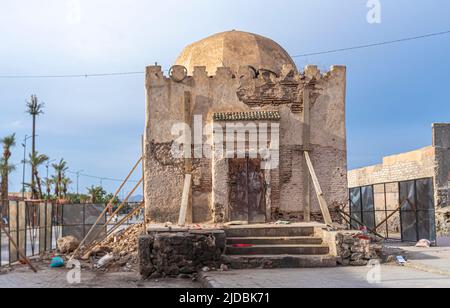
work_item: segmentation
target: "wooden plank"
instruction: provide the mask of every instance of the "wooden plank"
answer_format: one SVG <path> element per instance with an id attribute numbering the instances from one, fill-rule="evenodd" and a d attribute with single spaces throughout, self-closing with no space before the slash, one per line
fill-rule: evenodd
<path id="1" fill-rule="evenodd" d="M 302 117 L 303 125 L 302 144 L 307 150 L 310 146 L 310 90 L 308 86 L 306 86 L 303 91 L 303 110 Z M 311 195 L 310 193 L 311 189 L 309 173 L 305 171 L 308 168 L 306 160 L 303 160 L 303 168 L 304 172 L 303 174 L 304 192 L 304 222 L 311 222 Z"/>
<path id="2" fill-rule="evenodd" d="M 142 172 L 142 176 L 144 180 L 143 179 L 142 186 L 142 194 L 144 197 L 143 201 L 144 205 L 144 209 L 143 213 L 144 217 L 143 216 L 144 221 L 143 225 L 144 233 L 146 233 L 147 229 L 147 212 L 145 206 L 145 142 L 144 135 L 142 135 L 141 148 L 142 155 L 141 153 L 142 161 L 142 168 L 141 166 Z"/>
<path id="3" fill-rule="evenodd" d="M 180 226 L 184 226 L 186 223 L 187 214 L 189 203 L 190 195 L 192 180 L 192 175 L 190 174 L 186 174 L 183 192 L 181 205 L 178 224 Z"/>
<path id="4" fill-rule="evenodd" d="M 191 107 L 192 103 L 191 102 L 192 98 L 191 96 L 191 92 L 185 90 L 184 97 L 184 120 L 187 125 L 192 128 L 193 125 L 192 120 Z M 190 156 L 185 158 L 185 174 L 192 174 L 193 164 L 192 156 L 193 154 L 192 144 L 193 136 L 193 131 L 191 128 L 191 136 L 186 135 L 186 139 L 184 145 L 189 146 L 189 150 Z M 193 219 L 192 196 L 191 192 L 189 192 L 188 202 L 187 206 L 185 223 L 187 222 L 192 223 Z"/>
<path id="5" fill-rule="evenodd" d="M 10 245 L 14 247 L 21 259 L 27 263 L 34 272 L 37 273 L 37 269 L 32 265 L 31 261 L 27 258 L 25 254 L 16 243 L 13 237 L 6 229 L 3 224 L 3 222 L 0 218 L 0 227 L 2 231 L 6 234 L 9 240 Z"/>
<path id="6" fill-rule="evenodd" d="M 324 220 L 326 225 L 332 226 L 332 221 L 328 206 L 316 174 L 313 165 L 308 151 L 305 151 L 304 154 L 312 180 L 316 193 L 319 203 Z"/>

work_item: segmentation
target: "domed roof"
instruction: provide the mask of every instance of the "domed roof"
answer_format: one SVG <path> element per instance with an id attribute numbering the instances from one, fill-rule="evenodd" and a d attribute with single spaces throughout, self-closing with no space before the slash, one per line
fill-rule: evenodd
<path id="1" fill-rule="evenodd" d="M 189 74 L 192 74 L 195 66 L 206 66 L 206 70 L 210 75 L 214 75 L 218 67 L 230 67 L 233 72 L 237 72 L 240 66 L 251 66 L 257 69 L 265 69 L 280 74 L 284 64 L 290 65 L 296 69 L 295 63 L 286 51 L 278 44 L 272 40 L 255 34 L 238 31 L 230 31 L 217 34 L 190 45 L 186 47 L 176 61 L 176 65 L 182 65 L 186 67 Z"/>

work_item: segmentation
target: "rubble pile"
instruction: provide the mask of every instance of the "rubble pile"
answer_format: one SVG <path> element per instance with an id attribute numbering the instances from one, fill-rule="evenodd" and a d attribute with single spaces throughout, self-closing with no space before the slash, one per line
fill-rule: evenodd
<path id="1" fill-rule="evenodd" d="M 66 236 L 68 237 L 59 238 L 57 241 L 57 246 L 60 253 L 64 254 L 68 254 L 73 252 L 77 249 L 80 244 L 80 243 L 77 238 L 76 238 L 73 236 Z"/>
<path id="2" fill-rule="evenodd" d="M 120 268 L 123 270 L 135 270 L 138 263 L 138 238 L 143 233 L 144 227 L 144 223 L 133 225 L 110 236 L 103 241 L 95 245 L 93 249 L 83 257 L 84 260 L 93 259 L 97 269 L 107 269 Z"/>

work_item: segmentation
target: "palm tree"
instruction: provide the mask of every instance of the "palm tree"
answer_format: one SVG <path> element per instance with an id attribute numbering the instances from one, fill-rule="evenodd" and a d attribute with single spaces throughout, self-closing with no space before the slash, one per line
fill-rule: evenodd
<path id="1" fill-rule="evenodd" d="M 0 161 L 1 183 L 1 200 L 0 205 L 2 205 L 2 210 L 1 208 L 0 213 L 5 217 L 7 213 L 6 209 L 8 208 L 8 197 L 9 189 L 8 185 L 9 177 L 9 173 L 15 170 L 15 166 L 9 164 L 9 160 L 11 156 L 11 148 L 15 146 L 15 134 L 6 137 L 0 140 L 3 145 L 3 155 Z"/>
<path id="2" fill-rule="evenodd" d="M 91 202 L 94 204 L 100 203 L 103 202 L 104 196 L 106 195 L 106 191 L 100 186 L 92 186 L 89 188 L 87 188 L 88 192 L 91 198 Z"/>
<path id="3" fill-rule="evenodd" d="M 36 137 L 36 117 L 42 114 L 43 114 L 44 103 L 38 103 L 38 99 L 36 95 L 31 95 L 31 101 L 26 103 L 27 109 L 27 113 L 31 115 L 33 120 L 32 125 L 32 155 L 36 154 L 36 145 L 35 141 Z M 31 188 L 35 187 L 35 177 L 34 179 L 35 170 L 33 169 L 32 168 Z M 32 199 L 36 199 L 37 195 L 37 192 L 32 190 Z"/>
<path id="4" fill-rule="evenodd" d="M 32 184 L 37 184 L 37 187 L 33 186 L 31 188 L 34 195 L 38 195 L 39 199 L 43 199 L 44 197 L 42 189 L 42 182 L 38 172 L 39 167 L 49 160 L 48 156 L 44 154 L 39 154 L 38 152 L 34 152 L 29 155 L 29 162 L 32 167 L 32 171 L 34 172 L 33 177 L 32 177 L 34 180 Z"/>
<path id="5" fill-rule="evenodd" d="M 46 189 L 47 199 L 50 199 L 52 184 L 53 186 L 54 182 L 53 178 L 47 178 L 45 179 L 45 183 Z"/>
<path id="6" fill-rule="evenodd" d="M 51 164 L 54 169 L 56 174 L 55 177 L 56 180 L 55 185 L 55 194 L 57 198 L 61 198 L 61 193 L 63 189 L 62 184 L 62 180 L 66 171 L 68 170 L 67 164 L 68 163 L 63 160 L 65 159 L 61 159 L 59 163 L 55 164 Z"/>
<path id="7" fill-rule="evenodd" d="M 63 177 L 61 181 L 62 187 L 62 192 L 65 199 L 67 196 L 68 190 L 68 186 L 73 183 L 71 179 L 66 177 Z"/>

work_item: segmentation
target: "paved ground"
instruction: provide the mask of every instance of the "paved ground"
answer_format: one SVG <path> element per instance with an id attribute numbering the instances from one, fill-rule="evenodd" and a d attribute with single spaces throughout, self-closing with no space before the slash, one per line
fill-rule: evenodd
<path id="1" fill-rule="evenodd" d="M 132 272 L 128 273 L 123 272 L 117 273 L 96 273 L 88 271 L 82 271 L 81 276 L 81 284 L 69 284 L 66 279 L 67 269 L 50 269 L 45 266 L 39 266 L 39 272 L 35 274 L 25 266 L 17 266 L 11 272 L 0 274 L 0 288 L 197 288 L 202 287 L 200 283 L 189 280 L 177 279 L 166 279 L 147 281 L 141 281 L 137 274 Z"/>
<path id="2" fill-rule="evenodd" d="M 345 267 L 326 269 L 294 269 L 254 270 L 231 271 L 222 273 L 216 272 L 206 274 L 209 287 L 220 288 L 433 288 L 450 288 L 450 277 L 420 271 L 408 268 L 396 266 L 382 266 L 381 271 L 381 279 L 380 283 L 372 284 L 367 281 L 367 276 L 369 269 L 362 267 Z"/>
<path id="3" fill-rule="evenodd" d="M 217 272 L 202 274 L 206 279 L 206 284 L 211 287 L 226 288 L 301 288 L 305 287 L 320 288 L 326 287 L 335 288 L 404 288 L 450 288 L 450 238 L 440 238 L 438 242 L 439 247 L 423 248 L 417 248 L 408 244 L 402 243 L 388 244 L 391 248 L 404 250 L 402 254 L 409 260 L 404 268 L 397 265 L 382 265 L 379 272 L 380 282 L 373 284 L 368 282 L 367 277 L 377 277 L 369 267 L 341 267 L 329 269 L 305 269 L 255 270 L 233 271 L 223 273 Z"/>
<path id="4" fill-rule="evenodd" d="M 207 279 L 201 279 L 205 286 L 224 288 L 299 288 L 306 287 L 321 288 L 325 287 L 340 288 L 344 287 L 355 288 L 397 288 L 401 287 L 410 288 L 426 288 L 437 287 L 450 288 L 450 239 L 441 239 L 439 247 L 423 248 L 417 248 L 402 244 L 390 244 L 396 248 L 401 248 L 408 260 L 407 267 L 402 267 L 395 265 L 382 265 L 378 273 L 366 267 L 342 267 L 327 269 L 287 269 L 265 270 L 249 270 L 222 272 L 210 272 L 201 274 Z M 15 266 L 11 272 L 0 274 L 0 288 L 11 288 L 16 287 L 39 288 L 45 287 L 60 288 L 94 288 L 99 287 L 124 288 L 198 288 L 202 286 L 200 282 L 194 282 L 190 280 L 172 279 L 142 282 L 136 273 L 100 273 L 83 270 L 81 274 L 81 284 L 75 285 L 69 284 L 66 279 L 67 269 L 49 269 L 48 264 L 38 263 L 39 273 L 34 275 L 26 266 Z M 380 277 L 378 283 L 369 283 L 367 277 L 374 278 Z"/>
<path id="5" fill-rule="evenodd" d="M 424 270 L 429 272 L 436 273 L 446 274 L 450 276 L 450 238 L 439 238 L 438 243 L 439 247 L 422 248 L 418 248 L 405 244 L 398 244 L 395 246 L 406 252 L 404 254 L 407 259 L 410 266 Z"/>

